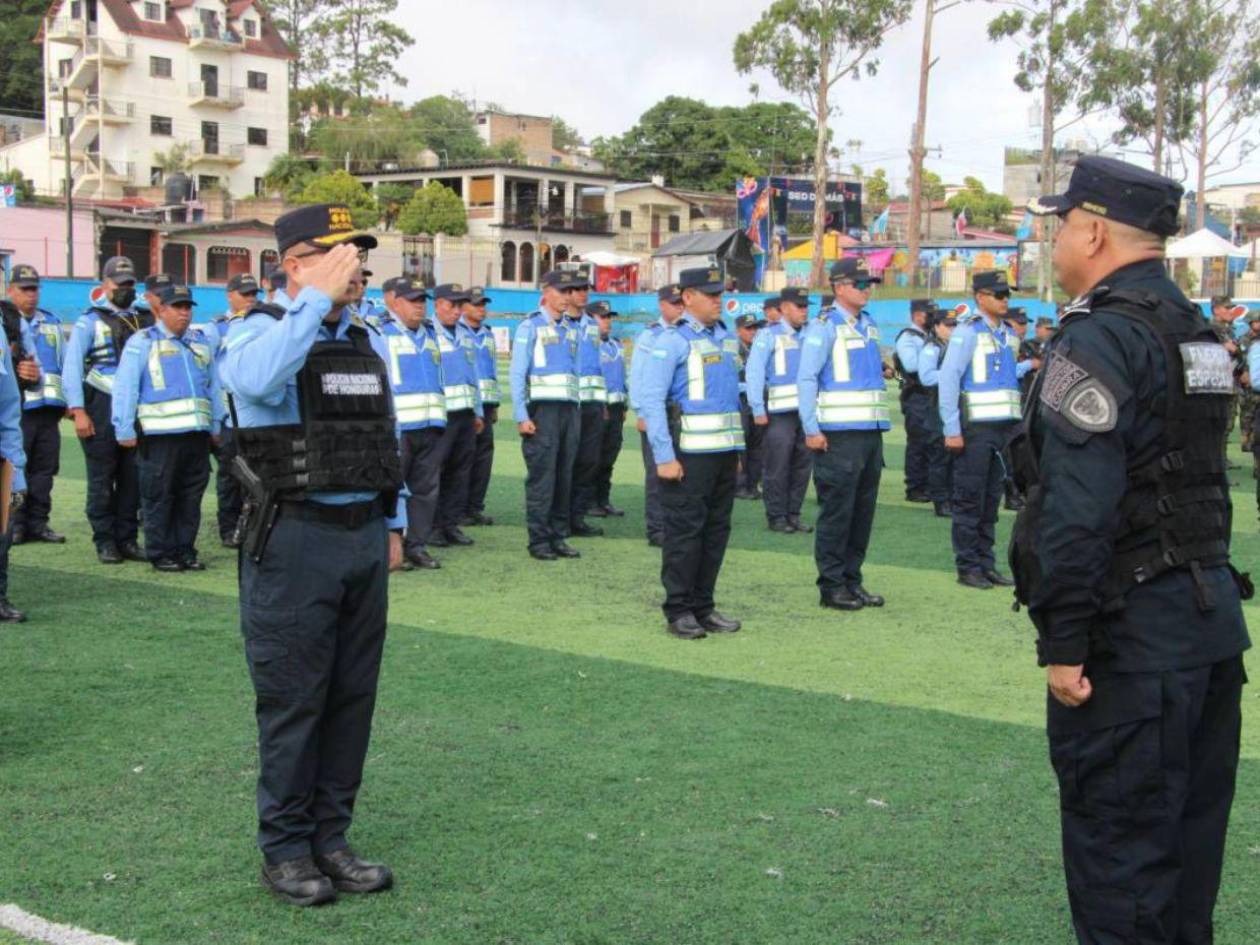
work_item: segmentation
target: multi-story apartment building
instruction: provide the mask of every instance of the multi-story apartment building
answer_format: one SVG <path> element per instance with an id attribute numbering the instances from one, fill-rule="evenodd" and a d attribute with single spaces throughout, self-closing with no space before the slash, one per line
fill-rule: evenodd
<path id="1" fill-rule="evenodd" d="M 19 168 L 41 193 L 64 194 L 65 164 L 69 155 L 73 197 L 105 200 L 121 198 L 128 187 L 162 183 L 162 158 L 178 146 L 186 152 L 186 172 L 200 188 L 220 187 L 234 196 L 255 194 L 273 157 L 288 150 L 288 71 L 291 52 L 257 0 L 52 0 L 41 29 L 46 80 L 45 132 L 0 149 L 0 169 Z"/>

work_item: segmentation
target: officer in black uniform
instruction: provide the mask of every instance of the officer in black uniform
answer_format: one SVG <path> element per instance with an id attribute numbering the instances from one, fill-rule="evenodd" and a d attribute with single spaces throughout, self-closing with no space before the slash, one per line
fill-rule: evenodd
<path id="1" fill-rule="evenodd" d="M 739 341 L 740 414 L 745 437 L 746 449 L 741 457 L 737 481 L 736 498 L 754 500 L 762 499 L 760 488 L 764 471 L 766 427 L 755 424 L 748 401 L 746 386 L 746 365 L 756 333 L 768 325 L 766 318 L 759 319 L 753 315 L 740 315 L 735 320 L 735 328 Z M 767 313 L 772 310 L 781 317 L 778 295 L 766 300 L 762 309 Z"/>
<path id="2" fill-rule="evenodd" d="M 1017 364 L 1031 364 L 1030 368 L 1019 380 L 1021 402 L 1026 403 L 1037 370 L 1040 366 L 1040 346 L 1028 337 L 1029 323 L 1026 308 L 1011 306 L 1004 320 L 1007 326 L 1019 340 L 1016 356 Z M 1003 469 L 1004 509 L 1016 512 L 1021 511 L 1025 503 L 1012 474 L 1012 464 L 1008 450 L 1004 449 L 1002 453 L 1003 461 Z"/>
<path id="3" fill-rule="evenodd" d="M 385 340 L 348 309 L 362 256 L 377 243 L 373 236 L 354 230 L 348 207 L 322 204 L 292 210 L 275 221 L 277 242 L 293 300 L 286 312 L 263 305 L 235 318 L 216 357 L 234 415 L 239 454 L 236 464 L 246 494 L 245 535 L 240 554 L 240 603 L 246 655 L 256 694 L 260 772 L 257 792 L 258 844 L 264 855 L 262 883 L 284 902 L 304 906 L 327 902 L 339 892 L 369 893 L 390 887 L 393 875 L 387 867 L 364 862 L 351 851 L 347 838 L 368 746 L 387 619 L 388 569 L 402 566 L 402 516 L 397 501 L 401 472 Z"/>
<path id="4" fill-rule="evenodd" d="M 1250 645 L 1239 599 L 1251 596 L 1250 582 L 1229 564 L 1231 508 L 1221 446 L 1234 387 L 1230 355 L 1164 270 L 1164 239 L 1177 233 L 1182 188 L 1171 180 L 1116 160 L 1086 156 L 1075 167 L 1066 194 L 1035 200 L 1031 209 L 1061 217 L 1053 258 L 1058 282 L 1075 300 L 1067 306 L 1012 448 L 1029 504 L 1017 521 L 1010 554 L 1018 591 L 1037 629 L 1039 662 L 1048 667 L 1048 730 L 1051 759 L 1059 780 L 1065 872 L 1074 926 L 1081 945 L 1207 945 L 1213 941 L 1212 923 L 1239 754 L 1242 653 Z"/>
<path id="5" fill-rule="evenodd" d="M 930 393 L 919 377 L 918 358 L 929 338 L 928 324 L 935 307 L 931 299 L 912 299 L 910 303 L 911 324 L 899 331 L 894 342 L 894 366 L 900 385 L 900 405 L 904 420 L 906 435 L 904 463 L 905 493 L 908 502 L 930 502 L 929 485 L 929 458 L 932 435 L 929 412 Z"/>

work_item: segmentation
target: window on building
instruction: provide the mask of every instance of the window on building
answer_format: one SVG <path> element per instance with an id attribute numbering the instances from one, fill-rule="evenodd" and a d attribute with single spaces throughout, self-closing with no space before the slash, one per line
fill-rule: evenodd
<path id="1" fill-rule="evenodd" d="M 219 177 L 211 175 L 199 175 L 197 185 L 199 193 L 206 190 L 212 190 L 219 187 Z"/>
<path id="2" fill-rule="evenodd" d="M 568 261 L 569 257 L 569 249 L 563 245 L 556 245 L 554 252 L 554 261 L 557 266 Z"/>
<path id="3" fill-rule="evenodd" d="M 58 77 L 65 78 L 69 76 L 73 65 L 73 58 L 66 58 L 58 61 Z"/>
<path id="4" fill-rule="evenodd" d="M 225 283 L 233 276 L 239 273 L 251 273 L 251 254 L 247 249 L 239 247 L 213 246 L 206 251 L 206 278 L 208 282 Z"/>
<path id="5" fill-rule="evenodd" d="M 545 277 L 553 268 L 553 262 L 552 249 L 549 244 L 543 243 L 539 245 L 539 278 Z"/>
<path id="6" fill-rule="evenodd" d="M 81 0 L 73 0 L 70 6 L 70 17 L 73 19 L 82 19 L 82 4 Z"/>
<path id="7" fill-rule="evenodd" d="M 266 190 L 264 183 L 264 179 L 261 177 L 254 177 L 254 195 L 260 197 L 265 196 Z"/>
<path id="8" fill-rule="evenodd" d="M 196 248 L 191 245 L 171 242 L 166 242 L 162 248 L 161 263 L 161 271 L 170 274 L 175 280 L 186 284 L 190 284 L 196 281 Z"/>
<path id="9" fill-rule="evenodd" d="M 671 214 L 668 218 L 668 230 L 672 233 L 679 233 L 681 224 L 680 216 L 676 214 Z"/>
<path id="10" fill-rule="evenodd" d="M 164 20 L 162 4 L 157 2 L 151 2 L 151 0 L 147 0 L 144 4 L 144 19 L 152 21 L 160 22 Z"/>
<path id="11" fill-rule="evenodd" d="M 258 35 L 258 25 L 256 20 L 247 17 L 243 22 L 245 36 L 251 38 L 256 38 Z"/>
<path id="12" fill-rule="evenodd" d="M 151 115 L 150 124 L 151 135 L 171 136 L 173 133 L 173 123 L 171 117 L 156 115 Z"/>
<path id="13" fill-rule="evenodd" d="M 494 177 L 475 177 L 470 179 L 469 184 L 468 203 L 470 207 L 492 207 L 494 203 Z"/>
<path id="14" fill-rule="evenodd" d="M 247 131 L 247 140 L 249 145 L 263 146 L 267 146 L 268 140 L 268 136 L 267 129 L 261 128 L 249 127 Z"/>
<path id="15" fill-rule="evenodd" d="M 168 78 L 172 78 L 172 60 L 166 57 L 150 56 L 150 77 Z"/>
<path id="16" fill-rule="evenodd" d="M 626 210 L 622 210 L 620 213 L 620 227 L 623 229 L 628 229 L 632 228 L 632 211 Z"/>
<path id="17" fill-rule="evenodd" d="M 152 166 L 150 169 L 150 186 L 161 186 L 164 182 L 164 170 L 160 167 Z"/>
<path id="18" fill-rule="evenodd" d="M 504 242 L 501 249 L 501 267 L 500 280 L 504 282 L 516 282 L 517 248 L 515 243 L 509 240 Z"/>
<path id="19" fill-rule="evenodd" d="M 266 91 L 268 87 L 268 78 L 267 73 L 251 70 L 247 72 L 247 84 L 249 89 L 261 91 Z"/>
<path id="20" fill-rule="evenodd" d="M 523 242 L 520 246 L 520 255 L 519 278 L 519 282 L 534 282 L 534 248 L 532 244 L 528 242 Z"/>

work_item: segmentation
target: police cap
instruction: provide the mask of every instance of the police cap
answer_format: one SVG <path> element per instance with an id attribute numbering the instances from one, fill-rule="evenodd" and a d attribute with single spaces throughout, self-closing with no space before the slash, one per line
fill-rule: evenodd
<path id="1" fill-rule="evenodd" d="M 873 274 L 865 257 L 844 257 L 833 263 L 830 269 L 830 279 L 832 283 L 843 280 L 860 281 L 875 283 L 881 283 L 883 278 Z"/>
<path id="2" fill-rule="evenodd" d="M 33 288 L 40 286 L 40 276 L 38 272 L 34 267 L 27 264 L 19 264 L 13 268 L 11 276 L 11 284 L 18 287 L 27 288 Z"/>
<path id="3" fill-rule="evenodd" d="M 1021 324 L 1028 324 L 1028 319 L 1026 309 L 1019 307 L 1013 307 L 1008 309 L 1007 320 Z"/>
<path id="4" fill-rule="evenodd" d="M 1035 328 L 1049 327 L 1053 327 L 1055 323 L 1053 319 L 1047 316 L 1041 316 L 1036 319 Z"/>
<path id="5" fill-rule="evenodd" d="M 432 293 L 435 300 L 447 300 L 453 302 L 462 302 L 469 301 L 470 295 L 468 291 L 459 283 L 449 283 L 436 286 Z"/>
<path id="6" fill-rule="evenodd" d="M 586 306 L 585 310 L 587 314 L 597 318 L 608 318 L 615 317 L 619 314 L 611 308 L 613 307 L 607 301 L 599 301 Z"/>
<path id="7" fill-rule="evenodd" d="M 921 312 L 931 314 L 936 308 L 935 303 L 930 299 L 921 298 L 910 300 L 910 313 Z"/>
<path id="8" fill-rule="evenodd" d="M 807 289 L 800 287 L 785 287 L 780 293 L 778 299 L 780 303 L 787 302 L 804 308 L 808 308 L 810 300 L 809 294 Z"/>
<path id="9" fill-rule="evenodd" d="M 108 259 L 104 265 L 102 272 L 102 278 L 120 285 L 134 285 L 136 281 L 136 274 L 134 265 L 128 257 L 122 256 L 115 256 Z"/>
<path id="10" fill-rule="evenodd" d="M 482 306 L 487 305 L 492 299 L 485 294 L 484 286 L 473 286 L 468 291 L 468 297 L 467 301 L 476 306 Z"/>
<path id="11" fill-rule="evenodd" d="M 287 274 L 279 267 L 275 267 L 267 274 L 266 278 L 273 290 L 280 290 L 286 288 L 287 284 Z"/>
<path id="12" fill-rule="evenodd" d="M 679 287 L 677 283 L 671 283 L 658 288 L 658 300 L 677 304 L 681 302 L 681 295 Z"/>
<path id="13" fill-rule="evenodd" d="M 226 287 L 228 291 L 233 291 L 244 294 L 251 294 L 259 292 L 259 285 L 255 277 L 250 273 L 238 273 L 229 280 Z"/>
<path id="14" fill-rule="evenodd" d="M 294 209 L 278 217 L 274 225 L 278 249 L 282 253 L 298 243 L 306 242 L 321 246 L 330 247 L 351 241 L 365 250 L 377 247 L 377 239 L 365 230 L 355 230 L 350 209 L 346 205 L 332 204 L 315 204 Z"/>
<path id="15" fill-rule="evenodd" d="M 780 305 L 780 296 L 770 296 L 763 301 L 763 311 L 778 310 Z"/>
<path id="16" fill-rule="evenodd" d="M 383 286 L 383 292 L 394 294 L 410 301 L 419 301 L 427 299 L 429 295 L 428 291 L 422 280 L 408 276 L 399 276 L 386 280 Z"/>
<path id="17" fill-rule="evenodd" d="M 982 291 L 997 292 L 1009 292 L 1011 288 L 1008 282 L 1006 272 L 1002 270 L 986 270 L 973 273 L 972 280 L 972 289 L 974 294 Z"/>
<path id="18" fill-rule="evenodd" d="M 542 284 L 547 287 L 551 287 L 563 290 L 577 290 L 589 288 L 589 281 L 582 272 L 570 270 L 552 270 L 543 277 Z"/>
<path id="19" fill-rule="evenodd" d="M 186 304 L 193 305 L 197 304 L 193 297 L 190 288 L 186 285 L 172 283 L 163 287 L 158 293 L 159 300 L 163 305 Z"/>
<path id="20" fill-rule="evenodd" d="M 1029 202 L 1028 209 L 1037 215 L 1062 214 L 1076 208 L 1162 236 L 1173 236 L 1179 231 L 1178 217 L 1183 191 L 1182 186 L 1169 178 L 1146 169 L 1111 158 L 1084 155 L 1077 161 L 1065 193 L 1037 198 Z"/>
<path id="21" fill-rule="evenodd" d="M 759 329 L 768 324 L 764 319 L 761 319 L 754 315 L 748 314 L 738 316 L 735 320 L 735 328 L 755 328 Z"/>
<path id="22" fill-rule="evenodd" d="M 151 275 L 145 280 L 144 287 L 145 292 L 158 294 L 166 287 L 175 284 L 173 277 L 166 273 L 156 273 Z"/>
<path id="23" fill-rule="evenodd" d="M 679 275 L 679 290 L 691 289 L 708 294 L 721 294 L 724 290 L 724 284 L 720 269 L 713 267 L 685 269 Z"/>

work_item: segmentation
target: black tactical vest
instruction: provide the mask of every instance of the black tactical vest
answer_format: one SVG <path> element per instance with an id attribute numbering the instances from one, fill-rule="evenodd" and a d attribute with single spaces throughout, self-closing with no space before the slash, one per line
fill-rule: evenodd
<path id="1" fill-rule="evenodd" d="M 97 344 L 94 337 L 93 345 L 86 354 L 86 361 L 89 367 L 98 365 L 117 366 L 120 355 L 127 342 L 133 335 L 154 325 L 155 319 L 153 313 L 146 310 L 132 309 L 117 311 L 100 308 L 92 309 L 108 331 L 109 337 L 106 344 Z"/>
<path id="2" fill-rule="evenodd" d="M 915 327 L 906 327 L 897 334 L 894 340 L 894 347 L 893 360 L 896 373 L 900 381 L 903 396 L 918 393 L 922 393 L 927 390 L 920 380 L 917 372 L 908 371 L 902 362 L 895 346 L 897 340 L 907 332 L 914 333 L 924 339 L 926 343 L 930 341 L 926 333 Z"/>
<path id="3" fill-rule="evenodd" d="M 371 347 L 366 328 L 350 326 L 344 340 L 316 342 L 297 376 L 300 421 L 296 424 L 236 429 L 240 451 L 269 491 L 276 491 L 292 499 L 308 492 L 339 492 L 380 491 L 388 496 L 397 493 L 402 477 L 387 367 Z"/>
<path id="4" fill-rule="evenodd" d="M 1121 610 L 1125 596 L 1134 588 L 1176 568 L 1191 571 L 1199 588 L 1199 569 L 1229 564 L 1231 513 L 1224 451 L 1233 387 L 1230 357 L 1198 310 L 1141 290 L 1118 290 L 1094 295 L 1094 306 L 1105 306 L 1106 313 L 1137 322 L 1152 331 L 1163 350 L 1167 375 L 1166 387 L 1137 404 L 1137 410 L 1162 418 L 1162 433 L 1153 457 L 1130 460 L 1127 489 L 1120 506 L 1111 572 L 1100 588 L 1104 610 Z M 1029 435 L 1040 408 L 1034 403 L 1013 442 L 1017 481 L 1033 494 L 1013 536 L 1012 561 L 1030 565 L 1036 558 L 1031 546 L 1041 508 L 1039 477 Z M 1017 595 L 1021 602 L 1028 603 L 1027 586 L 1019 587 Z M 1021 586 L 1037 578 L 1024 572 Z M 1200 607 L 1210 610 L 1210 602 L 1201 597 Z"/>

